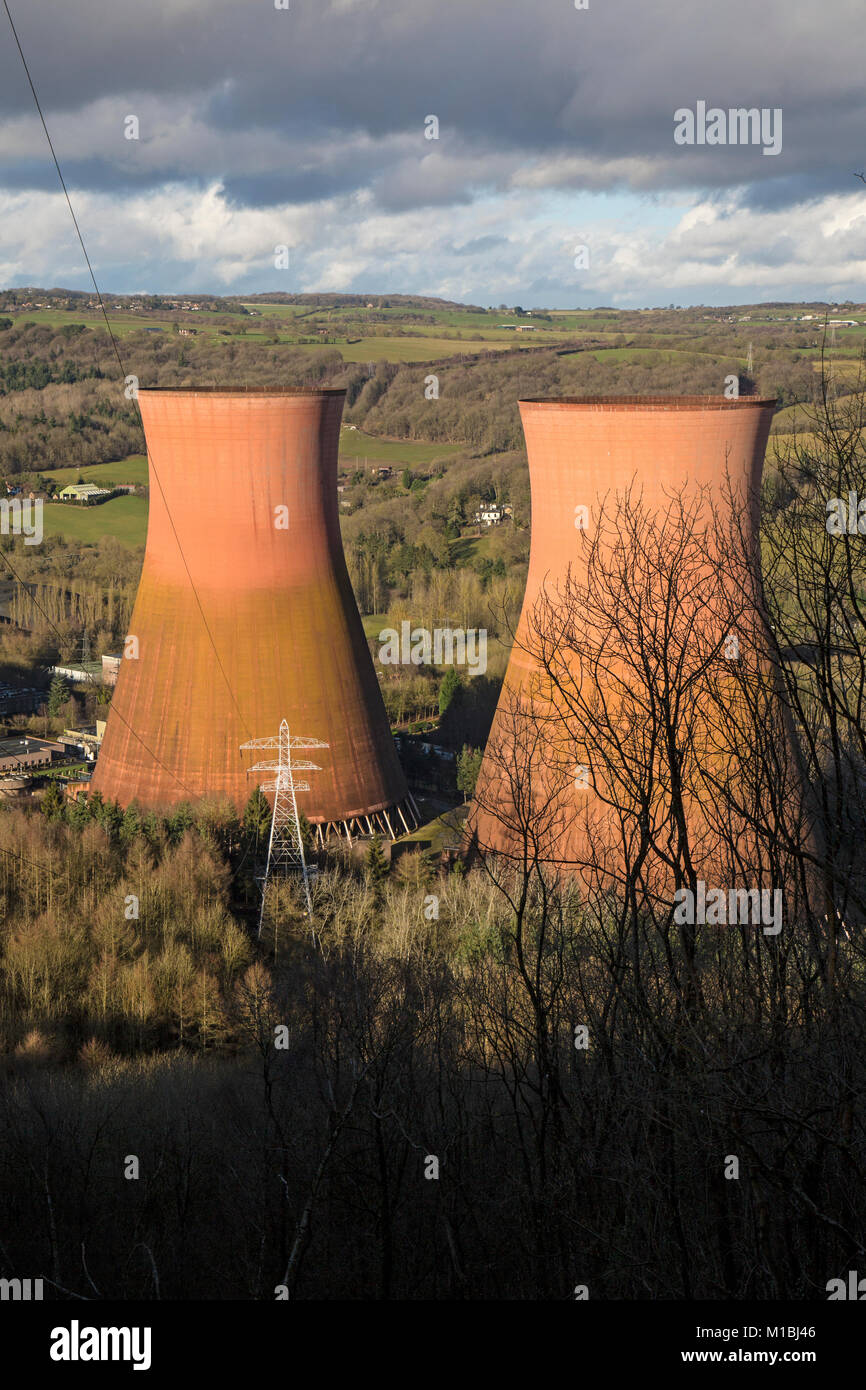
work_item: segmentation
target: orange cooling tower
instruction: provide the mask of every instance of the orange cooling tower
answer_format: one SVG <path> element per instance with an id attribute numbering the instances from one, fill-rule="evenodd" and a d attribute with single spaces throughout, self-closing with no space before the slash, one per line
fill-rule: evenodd
<path id="1" fill-rule="evenodd" d="M 520 622 L 467 825 L 470 845 L 477 851 L 551 863 L 601 882 L 622 881 L 622 864 L 654 853 L 665 883 L 690 833 L 691 868 L 708 870 L 718 863 L 718 846 L 734 841 L 734 857 L 742 846 L 742 824 L 723 826 L 713 787 L 735 787 L 738 736 L 718 732 L 739 722 L 743 745 L 757 721 L 748 711 L 749 683 L 722 659 L 710 662 L 718 724 L 697 731 L 692 747 L 705 762 L 683 789 L 666 783 L 669 749 L 650 742 L 663 723 L 648 701 L 645 714 L 634 691 L 643 677 L 627 674 L 636 651 L 616 651 L 617 612 L 600 620 L 591 673 L 587 651 L 593 642 L 593 572 L 586 549 L 594 527 L 607 536 L 600 517 L 614 519 L 613 499 L 638 492 L 643 513 L 657 520 L 670 515 L 672 497 L 701 498 L 724 519 L 740 518 L 745 564 L 738 576 L 713 580 L 710 565 L 702 575 L 699 549 L 697 568 L 682 584 L 693 586 L 681 603 L 679 622 L 685 632 L 694 616 L 697 643 L 701 611 L 741 606 L 741 635 L 751 643 L 753 686 L 775 698 L 769 638 L 761 611 L 756 500 L 775 401 L 755 398 L 612 397 L 520 401 L 531 478 L 532 526 L 529 572 Z M 649 556 L 641 574 L 635 574 L 629 622 L 649 633 L 666 621 L 650 584 L 657 557 Z M 544 601 L 570 584 L 584 596 L 567 621 Z M 635 751 L 662 774 L 644 790 L 626 761 Z M 784 776 L 795 780 L 793 745 L 785 733 Z M 551 668 L 567 650 L 561 685 L 551 683 Z M 670 825 L 677 796 L 688 824 Z M 689 717 L 700 723 L 702 708 L 693 700 Z"/>
<path id="2" fill-rule="evenodd" d="M 138 393 L 151 473 L 150 510 L 144 563 L 126 646 L 138 654 L 123 660 L 91 788 L 109 799 L 153 809 L 204 796 L 227 798 L 242 809 L 256 784 L 240 744 L 274 735 L 285 718 L 292 734 L 323 740 L 308 791 L 298 792 L 298 805 L 323 836 L 333 829 L 352 836 L 378 831 L 392 838 L 416 823 L 347 572 L 337 517 L 337 464 L 344 390 L 154 390 Z"/>

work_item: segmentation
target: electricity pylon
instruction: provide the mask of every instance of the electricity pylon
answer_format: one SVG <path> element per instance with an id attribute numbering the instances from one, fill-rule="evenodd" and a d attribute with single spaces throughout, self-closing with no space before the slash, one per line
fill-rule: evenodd
<path id="1" fill-rule="evenodd" d="M 309 782 L 294 780 L 295 771 L 321 770 L 320 766 L 308 760 L 293 759 L 292 751 L 327 748 L 328 744 L 320 740 L 290 735 L 287 721 L 282 720 L 278 736 L 252 740 L 240 746 L 244 749 L 278 749 L 279 760 L 255 764 L 249 771 L 275 771 L 276 779 L 260 785 L 263 791 L 274 791 L 274 799 L 266 865 L 261 884 L 262 896 L 258 934 L 262 931 L 268 888 L 272 875 L 284 877 L 293 872 L 301 872 L 308 915 L 312 921 L 312 905 L 309 887 L 309 870 L 306 863 L 296 798 L 297 790 L 309 790 Z"/>

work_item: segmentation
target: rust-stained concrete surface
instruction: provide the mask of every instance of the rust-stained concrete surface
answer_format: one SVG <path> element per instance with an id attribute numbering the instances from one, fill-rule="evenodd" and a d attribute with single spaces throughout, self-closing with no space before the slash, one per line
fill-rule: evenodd
<path id="1" fill-rule="evenodd" d="M 298 806 L 316 824 L 381 810 L 408 795 L 345 564 L 338 522 L 336 480 L 343 390 L 280 391 L 152 390 L 139 392 L 150 465 L 150 510 L 144 566 L 129 630 L 138 643 L 138 658 L 123 660 L 91 789 L 108 798 L 152 808 L 206 795 L 228 797 L 241 809 L 264 774 L 248 775 L 249 766 L 274 754 L 239 751 L 247 740 L 275 735 L 283 718 L 293 734 L 322 738 L 330 747 L 305 754 L 323 768 L 305 775 L 311 790 L 298 793 Z"/>

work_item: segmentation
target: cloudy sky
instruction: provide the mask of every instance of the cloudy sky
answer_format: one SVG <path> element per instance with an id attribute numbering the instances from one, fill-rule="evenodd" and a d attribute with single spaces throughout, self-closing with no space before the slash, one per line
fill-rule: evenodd
<path id="1" fill-rule="evenodd" d="M 866 168 L 866 13 L 860 0 L 590 0 L 582 10 L 571 0 L 275 0 L 139 0 L 8 0 L 100 286 L 118 292 L 199 290 L 226 293 L 269 291 L 417 292 L 476 303 L 558 307 L 736 303 L 773 299 L 866 299 L 866 186 L 854 176 Z M 0 284 L 85 287 L 90 283 L 6 15 L 0 8 Z M 674 112 L 711 108 L 782 109 L 782 149 L 766 156 L 761 145 L 676 144 Z M 288 268 L 275 268 L 275 247 L 289 247 Z"/>

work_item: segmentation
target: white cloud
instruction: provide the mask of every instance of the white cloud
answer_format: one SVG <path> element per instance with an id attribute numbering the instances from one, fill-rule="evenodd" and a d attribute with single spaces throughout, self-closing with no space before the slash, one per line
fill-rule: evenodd
<path id="1" fill-rule="evenodd" d="M 783 299 L 815 296 L 817 286 L 826 286 L 826 297 L 851 294 L 866 282 L 866 195 L 832 196 L 813 206 L 775 211 L 742 208 L 735 198 L 689 203 L 681 197 L 645 211 L 639 198 L 619 199 L 614 217 L 605 201 L 581 200 L 579 220 L 562 199 L 548 218 L 545 205 L 524 189 L 491 196 L 479 204 L 383 213 L 368 194 L 349 194 L 317 202 L 263 209 L 232 207 L 218 182 L 201 191 L 182 183 L 120 199 L 98 194 L 76 194 L 76 210 L 100 284 L 116 291 L 119 278 L 154 289 L 213 288 L 221 292 L 351 290 L 431 293 L 483 303 L 526 298 L 526 286 L 543 283 L 550 307 L 607 302 L 644 304 L 665 301 L 683 290 L 711 303 L 761 296 Z M 5 242 L 0 278 L 44 284 L 85 283 L 81 257 L 61 195 L 31 193 L 0 197 Z M 582 239 L 591 247 L 590 269 L 574 270 L 574 245 Z M 274 269 L 274 247 L 285 243 L 291 248 L 288 271 Z"/>
<path id="2" fill-rule="evenodd" d="M 762 0 L 760 27 L 754 25 L 754 0 L 692 4 L 684 23 L 682 0 L 602 4 L 578 13 L 567 0 L 498 5 L 491 0 L 318 0 L 282 10 L 230 0 L 162 0 L 156 24 L 152 7 L 83 0 L 67 6 L 28 0 L 18 26 L 100 278 L 112 291 L 147 282 L 161 288 L 353 288 L 436 292 L 486 303 L 504 297 L 530 301 L 534 284 L 554 304 L 735 295 L 813 296 L 820 284 L 866 295 L 863 235 L 866 190 L 851 177 L 866 159 L 861 49 L 862 0 L 823 0 L 821 7 Z M 0 275 L 6 282 L 68 284 L 80 259 L 17 53 L 10 43 L 0 49 L 0 206 L 5 207 Z M 712 104 L 784 107 L 785 144 L 779 158 L 766 161 L 758 150 L 678 148 L 673 145 L 673 111 L 700 98 Z M 570 252 L 577 239 L 592 245 L 591 269 L 577 273 Z M 292 245 L 292 268 L 282 276 L 273 269 L 273 245 Z M 423 140 L 423 118 L 433 111 L 442 121 L 439 142 Z M 140 120 L 140 140 L 122 138 L 127 114 Z"/>

